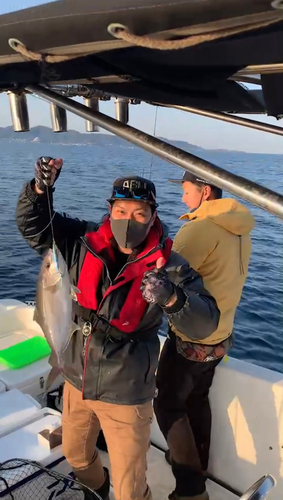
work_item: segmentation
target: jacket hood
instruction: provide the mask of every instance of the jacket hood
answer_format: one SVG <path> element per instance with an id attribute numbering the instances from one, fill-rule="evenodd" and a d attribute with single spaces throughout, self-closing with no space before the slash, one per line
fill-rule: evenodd
<path id="1" fill-rule="evenodd" d="M 254 218 L 249 209 L 235 199 L 229 198 L 224 198 L 222 199 L 212 200 L 203 202 L 200 207 L 193 212 L 184 215 L 179 219 L 187 219 L 191 220 L 208 218 L 217 225 L 236 235 L 244 235 L 250 233 L 255 224 Z"/>

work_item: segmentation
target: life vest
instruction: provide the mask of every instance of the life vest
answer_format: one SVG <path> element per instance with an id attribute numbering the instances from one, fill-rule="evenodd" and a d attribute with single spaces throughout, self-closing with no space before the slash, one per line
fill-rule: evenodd
<path id="1" fill-rule="evenodd" d="M 78 287 L 80 292 L 77 296 L 79 304 L 85 308 L 90 309 L 99 314 L 100 306 L 109 295 L 125 285 L 126 283 L 131 282 L 131 286 L 125 301 L 119 312 L 119 316 L 108 323 L 124 333 L 133 333 L 137 328 L 144 314 L 148 304 L 143 298 L 140 289 L 142 279 L 145 272 L 154 269 L 158 258 L 163 257 L 167 263 L 170 256 L 172 245 L 172 239 L 166 238 L 163 249 L 159 247 L 162 230 L 160 221 L 157 218 L 154 225 L 151 229 L 146 240 L 145 248 L 137 257 L 137 261 L 129 262 L 117 279 L 112 282 L 104 294 L 102 300 L 99 305 L 97 298 L 97 291 L 101 285 L 104 263 L 99 257 L 100 253 L 106 254 L 109 261 L 115 262 L 113 247 L 110 242 L 113 238 L 113 234 L 111 230 L 109 218 L 107 218 L 96 232 L 86 234 L 87 245 L 98 257 L 94 256 L 90 251 L 87 251 L 85 257 L 81 270 L 78 282 Z"/>

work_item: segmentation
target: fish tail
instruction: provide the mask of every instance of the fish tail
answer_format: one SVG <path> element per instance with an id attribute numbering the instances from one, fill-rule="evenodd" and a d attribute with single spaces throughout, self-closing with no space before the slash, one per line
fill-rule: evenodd
<path id="1" fill-rule="evenodd" d="M 36 307 L 35 306 L 33 317 L 33 321 L 34 321 L 38 323 L 39 318 L 38 317 L 38 312 Z"/>
<path id="2" fill-rule="evenodd" d="M 62 368 L 59 364 L 59 366 L 54 366 L 49 373 L 48 377 L 46 381 L 45 388 L 45 393 L 47 393 L 47 392 L 52 385 L 60 374 L 62 373 Z"/>

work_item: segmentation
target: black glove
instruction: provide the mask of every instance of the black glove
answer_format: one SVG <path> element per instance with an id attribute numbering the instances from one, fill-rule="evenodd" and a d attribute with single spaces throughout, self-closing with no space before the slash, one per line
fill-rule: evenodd
<path id="1" fill-rule="evenodd" d="M 155 303 L 161 306 L 161 307 L 165 307 L 167 302 L 168 302 L 175 292 L 175 287 L 173 283 L 169 280 L 167 273 L 164 269 L 160 270 L 156 269 L 153 271 L 149 271 L 145 273 L 142 282 L 140 289 L 141 289 L 143 297 L 148 303 Z"/>
<path id="2" fill-rule="evenodd" d="M 61 171 L 61 167 L 57 167 L 57 168 L 53 165 L 48 164 L 53 158 L 46 156 L 37 159 L 35 166 L 35 183 L 39 190 L 44 191 L 46 186 L 51 187 L 59 177 Z"/>

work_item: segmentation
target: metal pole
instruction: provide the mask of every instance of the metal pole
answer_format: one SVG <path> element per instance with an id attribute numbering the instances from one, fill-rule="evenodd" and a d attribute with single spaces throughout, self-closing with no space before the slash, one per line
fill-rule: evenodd
<path id="1" fill-rule="evenodd" d="M 12 118 L 13 128 L 15 132 L 28 132 L 30 129 L 29 122 L 29 118 L 26 95 L 23 93 L 20 94 L 12 92 L 8 93 L 11 115 Z"/>
<path id="2" fill-rule="evenodd" d="M 50 107 L 50 111 L 52 127 L 54 133 L 68 132 L 67 131 L 67 114 L 65 109 L 51 102 Z"/>
<path id="3" fill-rule="evenodd" d="M 41 86 L 32 84 L 25 87 L 28 91 L 36 94 L 60 106 L 84 119 L 89 120 L 112 133 L 142 148 L 147 151 L 200 177 L 204 178 L 209 182 L 216 186 L 221 188 L 278 216 L 283 219 L 283 196 L 260 185 L 244 178 L 231 173 L 202 159 L 149 135 L 130 126 L 124 124 L 104 114 L 90 110 L 80 103 L 71 100 Z"/>
<path id="4" fill-rule="evenodd" d="M 84 105 L 90 109 L 94 111 L 99 111 L 99 99 L 95 98 L 84 98 Z M 91 121 L 86 120 L 85 123 L 87 133 L 88 132 L 99 132 L 99 127 Z"/>
<path id="5" fill-rule="evenodd" d="M 232 116 L 225 113 L 219 112 L 214 112 L 197 108 L 185 106 L 179 106 L 168 106 L 171 108 L 203 116 L 226 122 L 258 130 L 277 135 L 283 136 L 283 128 L 278 126 L 261 123 L 257 121 L 236 116 Z M 161 103 L 156 105 L 161 106 Z"/>
<path id="6" fill-rule="evenodd" d="M 282 73 L 283 71 L 283 63 L 273 63 L 271 64 L 253 65 L 247 66 L 233 75 L 234 76 L 248 75 L 261 74 L 267 74 Z"/>
<path id="7" fill-rule="evenodd" d="M 119 97 L 115 99 L 115 110 L 116 120 L 117 120 L 125 124 L 127 124 L 129 120 L 129 104 L 128 100 L 124 98 Z"/>
<path id="8" fill-rule="evenodd" d="M 262 79 L 251 76 L 246 76 L 242 75 L 238 76 L 234 75 L 228 78 L 230 80 L 242 83 L 247 83 L 261 86 L 261 80 Z"/>

